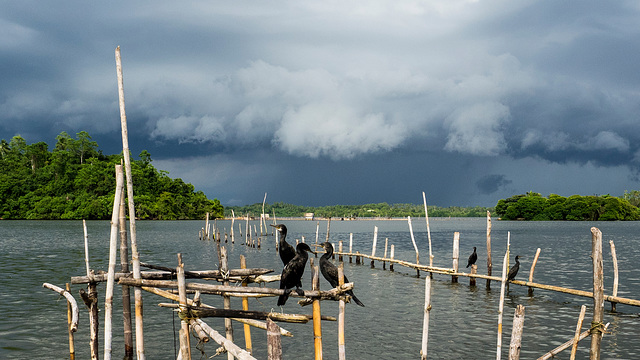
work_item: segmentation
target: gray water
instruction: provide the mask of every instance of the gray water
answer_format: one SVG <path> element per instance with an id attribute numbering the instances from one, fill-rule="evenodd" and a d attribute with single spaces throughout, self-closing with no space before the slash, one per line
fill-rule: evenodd
<path id="1" fill-rule="evenodd" d="M 41 286 L 45 281 L 63 287 L 70 277 L 85 274 L 82 221 L 0 221 L 0 314 L 0 359 L 68 359 L 65 298 Z M 611 293 L 613 279 L 609 240 L 615 241 L 620 271 L 619 296 L 640 299 L 640 272 L 636 265 L 640 259 L 640 222 L 509 222 L 493 221 L 492 237 L 494 275 L 499 273 L 506 246 L 507 232 L 511 233 L 511 263 L 516 254 L 521 256 L 521 269 L 518 279 L 526 279 L 537 247 L 542 248 L 533 281 L 589 291 L 592 286 L 591 243 L 590 227 L 597 226 L 604 233 L 605 293 Z M 378 262 L 372 270 L 367 259 L 364 265 L 349 264 L 345 258 L 345 273 L 355 285 L 355 292 L 367 307 L 347 304 L 346 323 L 346 352 L 349 359 L 414 359 L 420 357 L 424 299 L 424 272 L 419 279 L 414 270 L 395 265 L 395 272 L 384 270 Z M 496 356 L 499 283 L 493 283 L 490 291 L 485 290 L 485 280 L 478 280 L 478 287 L 470 288 L 467 277 L 452 285 L 449 276 L 434 274 L 428 348 L 431 359 L 490 359 Z M 588 305 L 584 331 L 592 315 L 592 300 L 538 289 L 531 298 L 525 287 L 512 285 L 506 297 L 504 315 L 503 358 L 507 355 L 514 309 L 520 303 L 526 307 L 521 359 L 535 358 L 573 337 L 581 305 Z M 186 270 L 217 269 L 217 257 L 215 243 L 197 240 L 203 221 L 139 221 L 136 226 L 141 261 L 173 267 L 177 264 L 176 253 L 182 252 Z M 371 254 L 374 225 L 379 227 L 376 255 L 383 255 L 385 238 L 395 245 L 395 258 L 414 261 L 415 254 L 406 221 L 335 221 L 331 222 L 330 237 L 335 244 L 341 239 L 347 247 L 352 232 L 354 251 Z M 480 273 L 486 273 L 486 219 L 431 219 L 430 224 L 435 266 L 451 267 L 453 232 L 460 232 L 461 269 L 473 246 L 478 247 Z M 603 339 L 602 359 L 640 359 L 640 308 L 620 304 L 613 314 L 607 302 L 604 322 L 611 322 L 610 331 Z M 167 301 L 144 292 L 144 328 L 147 359 L 174 359 L 179 320 L 169 309 L 156 307 L 157 303 Z M 249 267 L 272 268 L 278 273 L 283 269 L 274 248 L 275 236 L 264 237 L 262 249 L 247 248 L 238 241 L 228 245 L 231 267 L 239 267 L 239 255 L 245 254 Z M 280 324 L 294 334 L 293 338 L 282 337 L 284 359 L 313 359 L 313 330 L 310 324 Z M 108 221 L 89 221 L 88 225 L 91 268 L 106 270 L 110 226 Z M 81 360 L 89 357 L 88 314 L 78 295 L 79 285 L 73 285 L 72 291 L 81 308 L 79 329 L 76 335 L 76 357 Z M 316 236 L 316 221 L 284 221 L 289 229 L 289 243 L 304 236 L 307 243 L 314 243 Z M 323 322 L 323 351 L 326 359 L 337 359 L 337 322 Z M 428 262 L 428 243 L 424 217 L 412 220 L 421 262 Z M 113 359 L 123 356 L 121 311 L 118 300 L 115 305 Z M 266 359 L 266 335 L 262 330 L 252 329 L 255 357 Z M 275 298 L 250 299 L 250 309 L 260 311 L 278 310 Z M 216 343 L 210 342 L 203 346 L 193 344 L 193 359 L 206 359 L 215 353 Z M 311 313 L 311 307 L 301 308 L 292 297 L 283 309 L 288 313 Z M 337 316 L 337 303 L 322 302 L 322 314 Z M 218 296 L 204 295 L 203 302 L 222 307 L 222 301 Z M 588 358 L 589 339 L 579 346 L 578 358 Z M 237 344 L 244 344 L 242 327 L 236 323 L 234 327 Z M 208 323 L 220 332 L 224 332 L 223 321 L 208 319 Z M 326 221 L 320 223 L 320 243 L 326 238 Z M 217 221 L 218 228 L 229 231 L 230 221 Z M 104 285 L 99 285 L 100 309 L 104 304 Z M 309 289 L 310 273 L 307 268 L 303 282 L 304 288 Z M 105 314 L 101 311 L 100 328 L 102 342 Z M 240 300 L 232 299 L 232 308 L 241 308 Z M 328 283 L 321 278 L 321 289 L 329 289 Z M 570 354 L 564 353 L 557 358 L 566 359 Z M 114 299 L 121 297 L 117 286 Z"/>

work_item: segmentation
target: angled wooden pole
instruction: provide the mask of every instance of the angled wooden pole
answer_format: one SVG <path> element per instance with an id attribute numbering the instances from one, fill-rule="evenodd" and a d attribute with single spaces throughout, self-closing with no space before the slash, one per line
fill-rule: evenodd
<path id="1" fill-rule="evenodd" d="M 571 353 L 570 358 L 570 360 L 574 360 L 576 355 L 578 345 L 580 338 L 581 330 L 586 311 L 586 305 L 582 305 L 581 310 L 576 327 Z"/>
<path id="2" fill-rule="evenodd" d="M 419 264 L 419 251 L 415 241 L 415 239 L 412 227 L 411 218 L 410 216 L 407 216 L 408 224 L 410 232 L 410 234 L 413 246 L 416 253 L 416 264 Z M 419 277 L 419 270 L 416 269 L 417 274 Z"/>
<path id="3" fill-rule="evenodd" d="M 541 250 L 540 248 L 537 248 L 536 255 L 535 253 L 534 259 L 532 263 L 529 275 L 529 281 L 530 283 L 533 282 L 533 276 L 534 272 Z M 533 287 L 529 287 L 528 292 L 529 296 L 533 296 Z"/>
<path id="4" fill-rule="evenodd" d="M 423 199 L 425 211 L 425 215 L 426 221 L 428 240 L 429 250 L 429 266 L 433 268 L 433 262 L 434 256 L 432 253 L 432 249 L 431 236 L 429 222 L 428 210 L 425 192 L 423 192 Z"/>
<path id="5" fill-rule="evenodd" d="M 128 142 L 128 133 L 124 97 L 123 74 L 121 60 L 120 47 L 118 46 L 115 51 L 120 109 L 122 139 L 123 143 L 123 154 L 125 166 L 129 217 L 133 274 L 134 279 L 141 279 L 139 255 L 137 244 L 136 227 L 136 217 L 134 201 L 133 184 L 131 170 L 131 164 L 129 147 Z M 145 360 L 144 347 L 142 301 L 142 291 L 138 288 L 134 288 L 136 328 L 136 351 L 138 360 Z"/>
<path id="6" fill-rule="evenodd" d="M 610 245 L 613 265 L 614 275 L 613 285 L 612 296 L 617 297 L 618 289 L 619 278 L 618 271 L 618 265 L 616 251 L 615 246 L 613 240 L 610 240 Z M 616 303 L 612 302 L 611 305 L 611 310 L 615 312 L 616 310 Z"/>

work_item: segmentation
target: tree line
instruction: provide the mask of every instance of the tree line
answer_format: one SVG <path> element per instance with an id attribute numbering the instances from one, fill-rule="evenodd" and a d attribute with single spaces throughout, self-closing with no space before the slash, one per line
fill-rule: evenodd
<path id="1" fill-rule="evenodd" d="M 123 158 L 122 153 L 114 155 L 104 155 L 86 131 L 80 131 L 75 138 L 62 131 L 56 138 L 55 147 L 49 152 L 47 143 L 43 142 L 28 144 L 22 136 L 16 135 L 9 142 L 5 139 L 0 140 L 0 219 L 110 219 L 115 191 L 115 165 L 120 164 Z M 168 172 L 156 169 L 153 165 L 150 153 L 143 149 L 138 160 L 131 160 L 131 171 L 134 187 L 134 201 L 136 205 L 136 217 L 140 219 L 157 219 L 168 220 L 204 218 L 207 211 L 214 217 L 222 217 L 225 210 L 217 199 L 209 200 L 202 191 L 195 191 L 194 186 L 179 178 L 173 179 L 168 176 Z"/>
<path id="2" fill-rule="evenodd" d="M 424 205 L 410 204 L 394 204 L 382 203 L 358 205 L 337 205 L 317 207 L 292 205 L 280 202 L 271 204 L 265 203 L 265 213 L 279 217 L 302 217 L 307 213 L 314 213 L 315 217 L 330 218 L 395 218 L 411 216 L 412 217 L 425 217 Z M 429 217 L 482 217 L 486 216 L 486 212 L 493 210 L 492 208 L 480 207 L 448 207 L 428 206 Z M 232 217 L 232 211 L 237 216 L 242 216 L 246 215 L 259 217 L 262 212 L 262 203 L 254 203 L 256 204 L 241 206 L 229 206 L 225 207 L 225 217 Z"/>
<path id="3" fill-rule="evenodd" d="M 588 196 L 574 195 L 567 197 L 554 194 L 544 197 L 538 193 L 530 192 L 499 200 L 495 208 L 496 214 L 505 220 L 537 220 L 541 221 L 550 220 L 600 221 L 625 220 L 640 220 L 640 212 L 637 206 L 640 202 L 640 191 L 625 192 L 622 198 L 608 195 L 598 196 Z"/>

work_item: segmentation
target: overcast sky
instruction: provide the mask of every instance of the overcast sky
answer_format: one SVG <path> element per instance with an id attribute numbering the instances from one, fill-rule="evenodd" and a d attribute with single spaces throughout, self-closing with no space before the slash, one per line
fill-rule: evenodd
<path id="1" fill-rule="evenodd" d="M 636 1 L 405 1 L 399 0 L 333 1 L 102 1 L 0 1 L 0 138 L 9 139 L 19 133 L 29 142 L 46 141 L 52 149 L 57 134 L 87 131 L 106 154 L 117 153 L 122 149 L 114 51 L 121 46 L 130 147 L 136 157 L 144 148 L 151 153 L 155 166 L 190 183 L 227 206 L 260 203 L 267 192 L 267 201 L 313 206 L 374 203 L 421 203 L 423 190 L 431 206 L 494 206 L 499 199 L 529 191 L 566 196 L 604 194 L 620 196 L 627 190 L 640 190 L 640 4 Z"/>

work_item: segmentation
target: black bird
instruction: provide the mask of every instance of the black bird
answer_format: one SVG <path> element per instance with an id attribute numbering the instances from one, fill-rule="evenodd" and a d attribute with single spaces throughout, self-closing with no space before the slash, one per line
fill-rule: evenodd
<path id="1" fill-rule="evenodd" d="M 286 242 L 287 228 L 284 224 L 272 225 L 269 226 L 275 227 L 279 233 L 279 241 L 278 252 L 280 257 L 282 261 L 285 266 L 296 256 L 296 249 L 290 244 Z"/>
<path id="2" fill-rule="evenodd" d="M 511 267 L 509 271 L 507 280 L 509 281 L 514 280 L 518 272 L 520 263 L 519 262 L 519 256 L 516 256 L 515 259 L 515 264 Z"/>
<path id="3" fill-rule="evenodd" d="M 468 268 L 476 263 L 477 259 L 476 247 L 473 247 L 473 253 L 469 256 L 468 260 L 468 264 L 467 264 L 466 268 Z"/>
<path id="4" fill-rule="evenodd" d="M 321 272 L 324 277 L 334 288 L 339 285 L 338 274 L 338 270 L 336 266 L 328 260 L 332 257 L 334 250 L 332 244 L 328 242 L 324 242 L 323 246 L 326 252 L 320 259 L 320 268 Z M 354 301 L 357 305 L 361 306 L 365 306 L 355 295 L 351 289 L 347 293 Z M 347 283 L 349 282 L 346 276 L 344 278 L 344 282 Z"/>
<path id="5" fill-rule="evenodd" d="M 292 288 L 296 286 L 296 291 L 299 295 L 303 295 L 302 285 L 301 281 L 308 258 L 307 251 L 314 253 L 306 243 L 299 243 L 296 248 L 296 254 L 285 266 L 281 274 L 280 289 L 284 289 L 285 293 L 279 296 L 277 304 L 279 306 L 283 306 L 287 300 Z"/>

